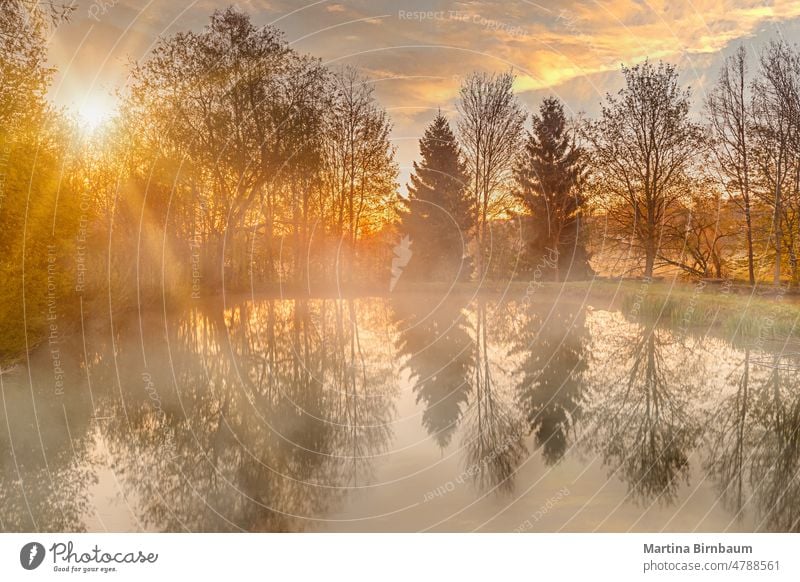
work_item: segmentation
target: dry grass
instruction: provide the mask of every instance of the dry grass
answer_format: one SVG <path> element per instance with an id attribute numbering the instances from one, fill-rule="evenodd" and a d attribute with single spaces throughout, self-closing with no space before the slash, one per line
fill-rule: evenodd
<path id="1" fill-rule="evenodd" d="M 719 285 L 660 282 L 645 283 L 636 281 L 569 283 L 564 288 L 572 293 L 585 291 L 594 303 L 609 301 L 608 308 L 617 308 L 627 315 L 633 315 L 647 321 L 679 328 L 718 328 L 730 337 L 776 339 L 782 339 L 791 336 L 800 336 L 800 298 L 795 291 L 788 292 L 765 286 L 755 291 L 748 287 L 733 287 L 726 290 Z"/>

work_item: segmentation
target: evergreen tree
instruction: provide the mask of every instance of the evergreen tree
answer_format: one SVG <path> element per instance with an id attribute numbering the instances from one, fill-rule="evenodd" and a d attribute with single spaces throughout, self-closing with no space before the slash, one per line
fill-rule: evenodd
<path id="1" fill-rule="evenodd" d="M 530 230 L 528 245 L 532 261 L 553 268 L 555 280 L 585 278 L 590 272 L 581 215 L 585 202 L 582 187 L 587 174 L 585 158 L 582 149 L 576 145 L 573 134 L 569 129 L 562 104 L 557 98 L 545 98 L 540 107 L 539 114 L 533 117 L 532 131 L 528 132 L 523 151 L 515 168 L 515 195 L 532 217 L 533 226 Z"/>
<path id="2" fill-rule="evenodd" d="M 422 161 L 414 164 L 414 169 L 409 186 L 409 199 L 405 202 L 406 210 L 401 222 L 401 232 L 410 239 L 412 255 L 406 271 L 406 278 L 414 280 L 452 280 L 456 278 L 469 278 L 472 270 L 471 261 L 466 258 L 467 245 L 474 223 L 474 206 L 467 192 L 468 179 L 458 143 L 445 117 L 440 112 L 426 130 L 420 142 Z"/>

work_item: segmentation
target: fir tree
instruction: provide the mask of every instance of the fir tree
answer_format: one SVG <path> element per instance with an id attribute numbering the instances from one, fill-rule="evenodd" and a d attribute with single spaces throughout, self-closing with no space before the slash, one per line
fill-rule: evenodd
<path id="1" fill-rule="evenodd" d="M 405 202 L 406 210 L 401 222 L 401 232 L 410 239 L 412 255 L 406 273 L 406 278 L 416 280 L 452 280 L 456 278 L 467 278 L 471 275 L 472 263 L 467 257 L 467 249 L 474 223 L 474 206 L 468 195 L 466 167 L 457 141 L 445 117 L 440 112 L 426 130 L 420 142 L 421 163 L 415 162 L 409 190 L 409 199 Z"/>
<path id="2" fill-rule="evenodd" d="M 576 145 L 573 134 L 569 129 L 562 104 L 557 98 L 545 98 L 540 107 L 539 115 L 534 116 L 532 131 L 528 132 L 524 148 L 515 168 L 515 195 L 532 217 L 533 226 L 530 230 L 528 244 L 532 262 L 553 268 L 555 280 L 570 278 L 585 278 L 591 271 L 585 246 L 584 226 L 580 220 L 585 201 L 582 189 L 587 173 L 585 157 L 581 148 Z"/>

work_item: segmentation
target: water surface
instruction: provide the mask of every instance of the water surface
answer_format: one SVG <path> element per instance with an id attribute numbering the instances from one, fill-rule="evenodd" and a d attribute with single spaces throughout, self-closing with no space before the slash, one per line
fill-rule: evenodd
<path id="1" fill-rule="evenodd" d="M 111 328 L 84 321 L 84 329 L 34 351 L 27 364 L 1 376 L 0 453 L 0 530 L 85 531 L 795 531 L 800 530 L 800 356 L 783 347 L 756 341 L 733 345 L 720 336 L 689 334 L 569 299 L 499 300 L 418 295 L 391 298 L 215 300 L 168 312 L 158 310 L 116 320 Z"/>

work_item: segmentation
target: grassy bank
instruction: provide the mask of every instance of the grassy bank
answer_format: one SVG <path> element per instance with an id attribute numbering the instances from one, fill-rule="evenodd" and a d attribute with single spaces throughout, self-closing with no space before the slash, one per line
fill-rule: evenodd
<path id="1" fill-rule="evenodd" d="M 678 328 L 695 330 L 713 328 L 729 337 L 775 339 L 779 340 L 791 335 L 800 335 L 800 291 L 763 285 L 755 289 L 743 284 L 725 285 L 712 282 L 688 282 L 596 279 L 591 281 L 559 283 L 545 282 L 533 284 L 526 282 L 491 282 L 481 285 L 473 283 L 459 283 L 453 286 L 431 283 L 409 285 L 400 292 L 407 294 L 451 294 L 543 302 L 558 300 L 566 300 L 589 304 L 597 308 L 622 311 L 626 316 L 648 322 Z"/>
<path id="2" fill-rule="evenodd" d="M 680 283 L 657 281 L 602 281 L 563 284 L 563 294 L 573 296 L 586 296 L 592 305 L 613 309 L 618 309 L 628 316 L 677 328 L 693 329 L 704 328 L 716 328 L 730 337 L 774 339 L 781 339 L 797 334 L 800 323 L 800 296 L 795 290 L 779 289 L 767 285 L 754 289 L 748 286 L 735 285 L 725 286 L 715 283 Z"/>
<path id="3" fill-rule="evenodd" d="M 643 309 L 649 317 L 656 317 L 673 325 L 691 327 L 719 326 L 732 337 L 761 337 L 765 339 L 780 339 L 796 333 L 800 312 L 800 305 L 795 294 L 790 295 L 770 289 L 743 292 L 726 292 L 717 288 L 682 288 L 670 290 L 657 288 L 645 298 Z M 628 296 L 624 304 L 633 307 L 633 300 Z"/>

